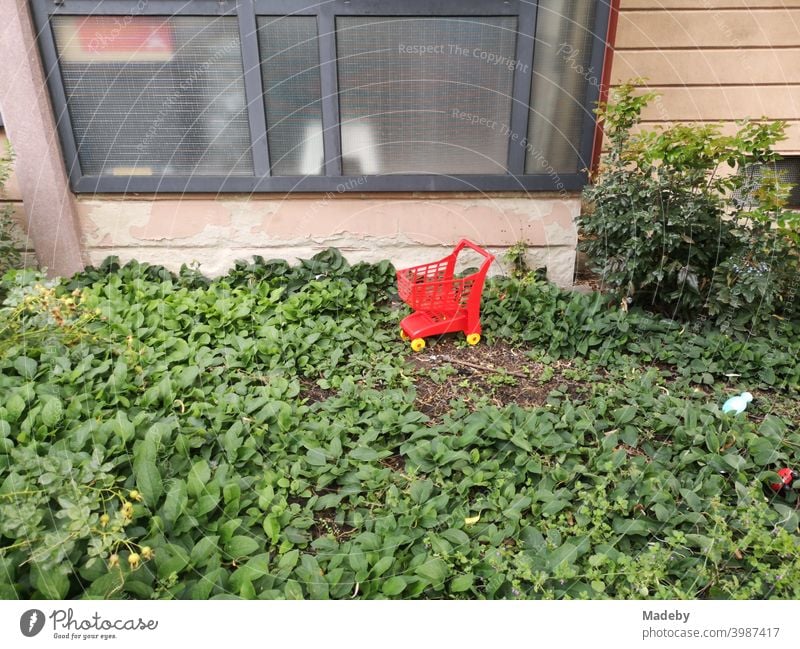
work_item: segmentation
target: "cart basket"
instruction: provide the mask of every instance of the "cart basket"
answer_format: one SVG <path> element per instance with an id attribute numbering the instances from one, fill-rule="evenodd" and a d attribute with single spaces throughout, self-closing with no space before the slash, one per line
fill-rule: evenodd
<path id="1" fill-rule="evenodd" d="M 414 310 L 440 316 L 448 316 L 468 307 L 470 302 L 469 298 L 474 292 L 479 300 L 485 278 L 494 257 L 488 252 L 467 240 L 462 240 L 450 255 L 437 261 L 400 270 L 397 272 L 398 290 L 401 299 Z M 467 246 L 483 256 L 485 260 L 478 271 L 465 277 L 455 278 L 454 271 L 458 255 Z"/>

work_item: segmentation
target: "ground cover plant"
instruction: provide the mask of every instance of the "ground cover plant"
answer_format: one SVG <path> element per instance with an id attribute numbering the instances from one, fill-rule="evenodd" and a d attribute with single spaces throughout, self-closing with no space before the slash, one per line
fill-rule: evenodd
<path id="1" fill-rule="evenodd" d="M 782 320 L 764 337 L 728 337 L 701 321 L 694 326 L 619 307 L 602 296 L 566 293 L 530 275 L 490 280 L 484 298 L 484 342 L 472 349 L 456 335 L 432 341 L 422 354 L 413 355 L 398 337 L 397 324 L 405 312 L 395 300 L 393 268 L 387 263 L 350 266 L 333 250 L 294 266 L 255 258 L 213 282 L 186 268 L 176 276 L 158 267 L 112 260 L 65 281 L 49 282 L 31 271 L 6 274 L 0 327 L 0 598 L 70 598 L 797 598 L 800 594 L 800 546 L 796 491 L 772 492 L 778 467 L 798 465 L 799 325 Z M 721 414 L 724 397 L 749 388 L 757 398 L 740 417 Z"/>

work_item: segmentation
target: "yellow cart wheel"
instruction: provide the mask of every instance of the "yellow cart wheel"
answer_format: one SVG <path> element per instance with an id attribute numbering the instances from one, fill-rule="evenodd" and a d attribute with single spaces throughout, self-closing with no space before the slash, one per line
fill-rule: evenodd
<path id="1" fill-rule="evenodd" d="M 418 352 L 424 349 L 426 344 L 424 339 L 420 338 L 417 338 L 411 341 L 411 347 L 414 352 Z"/>
<path id="2" fill-rule="evenodd" d="M 466 342 L 470 345 L 477 345 L 479 342 L 481 338 L 480 334 L 476 333 L 473 333 L 466 336 Z"/>
<path id="3" fill-rule="evenodd" d="M 410 338 L 405 332 L 402 328 L 400 331 L 400 337 L 403 341 L 407 341 L 411 339 Z"/>

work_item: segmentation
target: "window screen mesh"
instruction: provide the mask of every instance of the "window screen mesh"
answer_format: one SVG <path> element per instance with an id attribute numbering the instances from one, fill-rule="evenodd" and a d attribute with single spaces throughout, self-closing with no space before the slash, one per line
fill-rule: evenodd
<path id="1" fill-rule="evenodd" d="M 320 76 L 316 18 L 312 16 L 288 17 L 259 17 L 259 43 L 266 110 L 270 159 L 273 175 L 318 175 L 322 173 L 323 157 Z"/>
<path id="2" fill-rule="evenodd" d="M 368 17 L 339 17 L 336 22 L 340 113 L 344 174 L 349 175 L 382 173 L 501 174 L 506 172 L 517 21 L 515 17 L 390 18 Z"/>
<path id="3" fill-rule="evenodd" d="M 96 16 L 55 16 L 52 21 L 66 94 L 83 174 L 94 175 L 108 174 L 125 175 L 249 175 L 253 172 L 237 19 L 232 17 L 160 17 L 126 16 L 124 21 L 118 17 Z"/>
<path id="4" fill-rule="evenodd" d="M 599 83 L 600 71 L 590 70 L 590 65 L 596 2 L 592 0 L 540 0 L 538 8 L 528 135 L 528 151 L 526 157 L 526 173 L 576 173 L 588 165 L 588 161 L 580 160 L 580 143 L 583 121 L 589 109 L 585 106 L 586 92 L 589 83 Z"/>
<path id="5" fill-rule="evenodd" d="M 787 183 L 792 185 L 788 199 L 788 206 L 795 209 L 800 207 L 800 156 L 788 156 L 783 159 L 764 164 L 755 164 L 747 166 L 739 172 L 744 178 L 744 183 L 741 189 L 735 193 L 734 198 L 743 208 L 754 208 L 757 204 L 754 193 L 762 186 L 765 171 L 775 174 L 780 182 Z"/>

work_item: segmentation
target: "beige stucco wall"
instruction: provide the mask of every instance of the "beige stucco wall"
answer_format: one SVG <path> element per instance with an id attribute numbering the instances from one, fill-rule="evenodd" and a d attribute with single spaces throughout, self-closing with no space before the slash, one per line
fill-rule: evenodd
<path id="1" fill-rule="evenodd" d="M 306 258 L 329 246 L 336 246 L 351 262 L 390 259 L 399 267 L 441 258 L 460 238 L 467 237 L 499 254 L 493 272 L 505 271 L 502 250 L 522 240 L 530 243 L 529 262 L 533 267 L 547 266 L 550 279 L 566 287 L 572 284 L 575 259 L 576 232 L 574 222 L 579 210 L 579 200 L 552 194 L 528 198 L 523 196 L 425 195 L 347 195 L 333 193 L 285 196 L 256 195 L 252 196 L 225 195 L 213 197 L 80 197 L 77 203 L 86 250 L 94 264 L 110 254 L 163 264 L 175 270 L 182 263 L 199 262 L 202 271 L 210 275 L 224 273 L 235 260 L 257 254 L 269 258 Z"/>
<path id="2" fill-rule="evenodd" d="M 662 95 L 645 112 L 645 126 L 691 121 L 724 122 L 726 131 L 734 130 L 736 119 L 766 117 L 786 120 L 788 139 L 777 148 L 786 155 L 800 154 L 800 0 L 622 0 L 611 80 L 613 84 L 635 77 L 645 77 L 649 86 Z"/>

